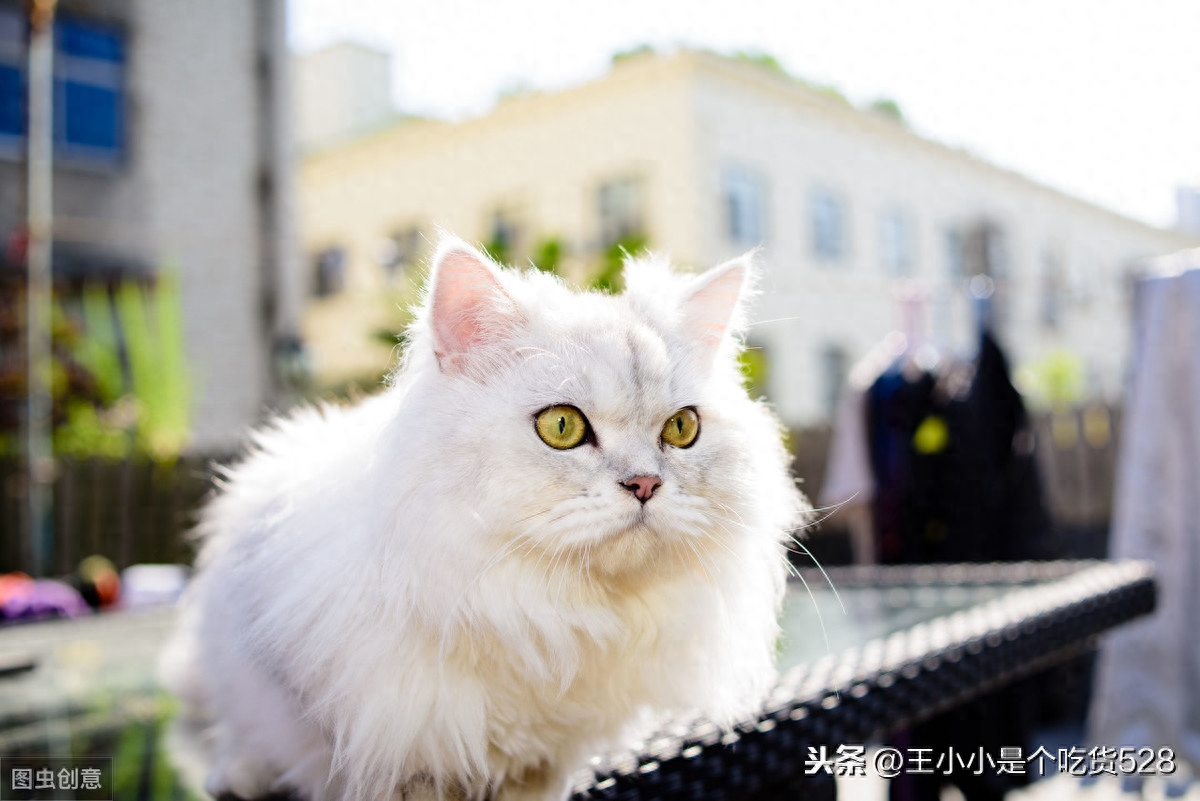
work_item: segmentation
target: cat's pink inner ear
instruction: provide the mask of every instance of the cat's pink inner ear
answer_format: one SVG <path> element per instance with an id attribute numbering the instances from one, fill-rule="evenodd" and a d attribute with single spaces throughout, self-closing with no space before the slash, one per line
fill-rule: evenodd
<path id="1" fill-rule="evenodd" d="M 698 277 L 696 287 L 684 301 L 684 320 L 689 338 L 698 345 L 708 357 L 714 356 L 728 330 L 740 324 L 740 306 L 743 294 L 748 283 L 751 270 L 748 256 L 714 268 Z"/>
<path id="2" fill-rule="evenodd" d="M 500 339 L 510 331 L 514 322 L 516 305 L 499 281 L 495 269 L 483 255 L 461 241 L 453 241 L 442 246 L 435 258 L 432 276 L 432 296 L 431 319 L 437 356 L 444 368 L 453 366 L 458 358 L 472 350 Z"/>

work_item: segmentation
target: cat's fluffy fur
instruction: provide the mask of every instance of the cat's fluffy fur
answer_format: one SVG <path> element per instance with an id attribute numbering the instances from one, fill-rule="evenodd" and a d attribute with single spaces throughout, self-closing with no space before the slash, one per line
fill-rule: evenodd
<path id="1" fill-rule="evenodd" d="M 784 539 L 803 513 L 775 418 L 745 394 L 736 364 L 737 340 L 752 269 L 749 256 L 697 276 L 678 275 L 657 258 L 628 262 L 624 294 L 575 293 L 545 273 L 501 270 L 459 240 L 446 239 L 434 258 L 431 287 L 411 329 L 403 363 L 386 391 L 355 406 L 300 410 L 256 434 L 253 454 L 234 468 L 203 516 L 198 576 L 186 598 L 183 624 L 164 665 L 169 683 L 208 721 L 212 760 L 209 789 L 248 797 L 289 786 L 312 798 L 560 798 L 566 777 L 646 710 L 700 709 L 721 721 L 752 711 L 772 679 L 778 610 L 785 583 Z M 534 414 L 555 404 L 573 404 L 589 418 L 597 440 L 570 450 L 552 450 L 535 433 Z M 697 408 L 702 431 L 692 447 L 675 449 L 659 440 L 663 425 L 678 409 Z M 660 475 L 663 484 L 644 506 L 619 483 L 634 475 Z"/>

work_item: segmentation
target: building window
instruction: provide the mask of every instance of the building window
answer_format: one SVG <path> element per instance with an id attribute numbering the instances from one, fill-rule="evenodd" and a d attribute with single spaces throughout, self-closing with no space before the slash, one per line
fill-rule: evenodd
<path id="1" fill-rule="evenodd" d="M 315 275 L 315 293 L 317 297 L 327 297 L 339 293 L 344 289 L 345 283 L 346 250 L 339 246 L 333 246 L 321 250 L 316 256 L 314 261 Z"/>
<path id="2" fill-rule="evenodd" d="M 643 181 L 639 178 L 626 178 L 606 182 L 599 187 L 596 196 L 599 222 L 599 243 L 602 250 L 615 244 L 644 237 L 646 232 Z"/>
<path id="3" fill-rule="evenodd" d="M 24 72 L 27 61 L 25 24 L 21 13 L 14 9 L 0 9 L 0 134 L 5 150 L 20 151 L 25 127 L 25 101 Z"/>
<path id="4" fill-rule="evenodd" d="M 729 169 L 724 174 L 722 184 L 722 197 L 725 219 L 726 234 L 730 243 L 742 246 L 760 245 L 764 238 L 764 216 L 765 207 L 763 186 L 758 177 L 743 169 Z"/>
<path id="5" fill-rule="evenodd" d="M 520 227 L 515 216 L 512 212 L 502 209 L 494 212 L 488 224 L 489 232 L 484 248 L 490 257 L 500 264 L 512 264 L 516 259 L 520 236 Z"/>
<path id="6" fill-rule="evenodd" d="M 1043 326 L 1050 329 L 1058 328 L 1062 322 L 1063 303 L 1066 286 L 1066 279 L 1063 260 L 1059 254 L 1051 249 L 1042 253 L 1041 266 L 1041 294 L 1039 306 L 1039 316 Z"/>
<path id="7" fill-rule="evenodd" d="M 944 230 L 943 243 L 946 274 L 953 280 L 964 278 L 966 274 L 965 241 L 962 233 L 957 229 L 952 228 Z"/>
<path id="8" fill-rule="evenodd" d="M 897 207 L 885 210 L 881 218 L 881 250 L 883 266 L 889 274 L 898 276 L 911 274 L 914 264 L 913 250 L 914 246 L 912 227 L 908 216 Z"/>
<path id="9" fill-rule="evenodd" d="M 114 164 L 122 159 L 125 143 L 125 47 L 122 33 L 115 28 L 68 15 L 60 15 L 55 19 L 54 90 L 54 139 L 56 156 L 70 161 Z M 24 17 L 18 11 L 0 10 L 0 146 L 11 153 L 20 153 L 24 146 L 26 106 L 27 31 Z"/>
<path id="10" fill-rule="evenodd" d="M 389 277 L 392 278 L 406 271 L 416 264 L 421 254 L 424 240 L 419 227 L 415 226 L 408 226 L 397 231 L 385 239 L 381 248 L 380 263 Z"/>
<path id="11" fill-rule="evenodd" d="M 828 190 L 820 189 L 814 192 L 811 198 L 812 243 L 814 255 L 819 259 L 825 261 L 839 261 L 843 258 L 845 241 L 842 203 L 837 196 Z"/>
<path id="12" fill-rule="evenodd" d="M 843 388 L 848 376 L 849 366 L 849 356 L 845 348 L 835 344 L 828 344 L 821 348 L 818 356 L 821 379 L 822 407 L 823 412 L 831 419 L 835 416 Z"/>

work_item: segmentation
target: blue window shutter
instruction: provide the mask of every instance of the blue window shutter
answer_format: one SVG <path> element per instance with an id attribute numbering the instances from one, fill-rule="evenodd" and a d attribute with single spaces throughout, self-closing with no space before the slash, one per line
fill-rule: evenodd
<path id="1" fill-rule="evenodd" d="M 25 89 L 22 71 L 18 68 L 0 64 L 0 135 L 19 137 L 24 135 L 25 122 L 24 115 L 24 95 Z"/>
<path id="2" fill-rule="evenodd" d="M 87 20 L 61 15 L 56 22 L 55 88 L 56 148 L 60 155 L 68 160 L 107 163 L 121 161 L 124 147 L 124 72 L 125 46 L 121 31 Z"/>
<path id="3" fill-rule="evenodd" d="M 120 93 L 112 90 L 78 83 L 66 82 L 64 86 L 63 133 L 67 146 L 78 146 L 116 151 L 120 149 Z"/>

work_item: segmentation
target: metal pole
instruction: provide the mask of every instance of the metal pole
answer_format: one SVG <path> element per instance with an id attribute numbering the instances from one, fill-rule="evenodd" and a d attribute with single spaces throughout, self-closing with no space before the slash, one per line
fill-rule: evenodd
<path id="1" fill-rule="evenodd" d="M 29 7 L 30 31 L 28 85 L 28 208 L 26 340 L 27 396 L 25 453 L 27 461 L 27 516 L 31 570 L 34 575 L 44 575 L 49 567 L 53 541 L 51 524 L 54 465 L 51 435 L 51 314 L 51 268 L 53 225 L 52 188 L 53 128 L 53 23 L 56 0 L 31 0 Z"/>

